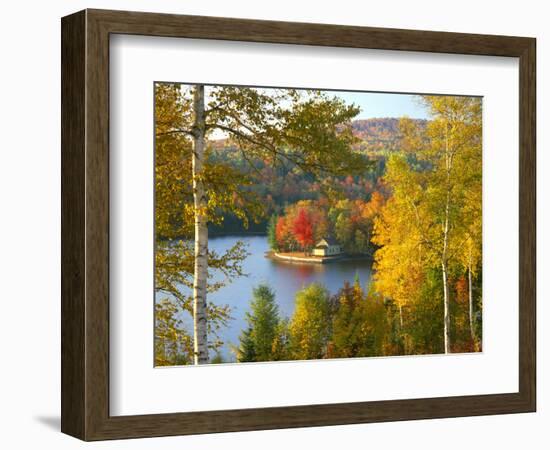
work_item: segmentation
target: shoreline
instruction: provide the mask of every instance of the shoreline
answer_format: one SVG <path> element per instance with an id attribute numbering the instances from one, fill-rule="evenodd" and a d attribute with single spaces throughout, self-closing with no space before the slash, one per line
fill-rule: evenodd
<path id="1" fill-rule="evenodd" d="M 233 236 L 237 237 L 258 236 L 267 236 L 267 232 L 209 232 L 209 236 L 210 238 L 221 237 L 228 237 Z"/>
<path id="2" fill-rule="evenodd" d="M 272 250 L 265 252 L 264 256 L 269 259 L 283 262 L 293 264 L 329 264 L 333 262 L 351 261 L 360 260 L 373 261 L 373 257 L 370 255 L 352 255 L 344 254 L 336 256 L 323 257 L 319 256 L 297 256 L 280 254 Z"/>
<path id="3" fill-rule="evenodd" d="M 225 237 L 229 237 L 233 236 L 237 237 L 258 236 L 267 236 L 267 232 L 209 232 L 208 238 Z M 188 241 L 193 241 L 193 238 L 186 237 L 182 236 L 178 236 L 173 238 L 161 238 L 157 239 L 158 242 L 162 242 L 179 241 L 183 240 Z"/>

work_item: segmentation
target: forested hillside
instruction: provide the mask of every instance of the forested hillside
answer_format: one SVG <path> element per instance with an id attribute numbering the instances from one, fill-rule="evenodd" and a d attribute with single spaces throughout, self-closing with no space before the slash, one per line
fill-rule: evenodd
<path id="1" fill-rule="evenodd" d="M 357 138 L 356 149 L 368 156 L 375 168 L 357 176 L 326 177 L 321 182 L 310 175 L 298 170 L 292 164 L 274 167 L 269 161 L 255 159 L 252 163 L 256 169 L 252 176 L 255 184 L 251 188 L 262 200 L 266 208 L 266 214 L 256 222 L 250 222 L 246 228 L 236 216 L 229 214 L 225 216 L 223 224 L 209 226 L 212 234 L 242 232 L 266 232 L 270 216 L 283 214 L 286 207 L 301 200 L 317 201 L 325 197 L 327 193 L 343 199 L 368 202 L 374 192 L 385 194 L 386 189 L 381 179 L 385 171 L 387 156 L 399 151 L 399 143 L 402 138 L 398 118 L 374 118 L 352 121 L 353 134 Z M 248 170 L 251 160 L 245 160 L 239 149 L 223 138 L 211 142 L 211 158 L 218 163 L 228 163 L 239 169 Z M 412 123 L 422 130 L 426 127 L 427 120 L 411 119 Z"/>
<path id="2" fill-rule="evenodd" d="M 353 133 L 360 141 L 359 148 L 364 150 L 381 151 L 391 151 L 398 150 L 398 144 L 402 134 L 399 128 L 399 118 L 370 118 L 368 119 L 359 119 L 352 121 L 352 129 Z M 217 149 L 223 149 L 226 145 L 226 139 L 218 139 L 211 144 Z M 416 124 L 424 129 L 429 121 L 422 119 L 410 119 Z"/>
<path id="3" fill-rule="evenodd" d="M 369 119 L 359 119 L 352 122 L 352 127 L 354 135 L 358 137 L 361 142 L 359 146 L 362 150 L 374 153 L 381 152 L 389 152 L 399 150 L 399 142 L 402 136 L 399 127 L 400 118 L 371 118 Z M 412 119 L 415 124 L 424 129 L 428 121 L 420 119 Z"/>

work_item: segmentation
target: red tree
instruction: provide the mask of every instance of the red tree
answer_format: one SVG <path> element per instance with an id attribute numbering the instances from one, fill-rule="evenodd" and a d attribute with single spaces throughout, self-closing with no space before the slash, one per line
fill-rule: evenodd
<path id="1" fill-rule="evenodd" d="M 287 240 L 288 228 L 284 217 L 279 217 L 276 226 L 275 231 L 275 235 L 279 248 L 283 250 L 287 250 Z"/>
<path id="2" fill-rule="evenodd" d="M 300 208 L 296 217 L 293 223 L 292 229 L 295 239 L 304 251 L 313 244 L 313 229 L 311 219 L 307 212 L 304 208 Z"/>

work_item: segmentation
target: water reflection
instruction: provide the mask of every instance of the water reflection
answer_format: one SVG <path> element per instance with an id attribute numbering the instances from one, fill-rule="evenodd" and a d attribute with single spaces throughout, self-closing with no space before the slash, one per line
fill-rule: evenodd
<path id="1" fill-rule="evenodd" d="M 219 304 L 227 304 L 231 306 L 233 319 L 227 328 L 222 331 L 220 336 L 225 343 L 221 353 L 226 358 L 231 358 L 231 354 L 229 344 L 237 344 L 240 332 L 246 325 L 245 318 L 252 292 L 252 288 L 263 282 L 267 283 L 274 289 L 280 312 L 282 316 L 290 317 L 294 310 L 294 300 L 296 292 L 305 286 L 313 282 L 320 282 L 334 295 L 343 285 L 346 280 L 352 282 L 357 274 L 363 286 L 369 283 L 371 275 L 370 262 L 365 260 L 347 261 L 337 261 L 326 264 L 319 264 L 289 263 L 266 258 L 264 253 L 269 250 L 266 236 L 225 236 L 210 238 L 209 247 L 221 254 L 232 246 L 240 239 L 247 243 L 250 255 L 244 262 L 243 267 L 247 276 L 236 279 L 231 283 L 214 293 L 209 295 L 209 301 Z M 185 324 L 192 330 L 192 324 L 189 317 L 183 317 Z M 214 277 L 218 280 L 222 276 L 218 274 Z"/>

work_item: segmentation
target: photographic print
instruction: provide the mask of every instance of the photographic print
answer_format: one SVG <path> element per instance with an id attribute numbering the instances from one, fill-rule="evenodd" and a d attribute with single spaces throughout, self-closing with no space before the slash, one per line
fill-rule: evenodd
<path id="1" fill-rule="evenodd" d="M 155 220 L 155 366 L 170 366 L 482 352 L 482 97 L 194 84 L 158 81 L 154 86 Z"/>

